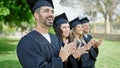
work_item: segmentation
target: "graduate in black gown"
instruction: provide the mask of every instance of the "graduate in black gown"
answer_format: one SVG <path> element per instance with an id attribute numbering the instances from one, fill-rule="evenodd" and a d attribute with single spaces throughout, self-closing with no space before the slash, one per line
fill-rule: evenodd
<path id="1" fill-rule="evenodd" d="M 81 68 L 81 59 L 80 61 L 81 55 L 82 55 L 87 52 L 88 49 L 89 51 L 88 46 L 89 45 L 85 44 L 85 42 L 82 37 L 83 37 L 83 31 L 82 24 L 79 20 L 79 17 L 76 18 L 69 22 L 70 24 L 71 32 L 70 33 L 70 37 L 76 39 L 77 41 L 77 45 L 78 55 L 77 53 L 78 57 L 75 57 L 77 64 L 78 68 Z M 73 64 L 74 64 L 74 63 L 73 62 Z"/>
<path id="2" fill-rule="evenodd" d="M 70 31 L 70 26 L 68 22 L 68 19 L 65 13 L 63 13 L 55 17 L 54 23 L 53 26 L 55 30 L 55 32 L 60 41 L 64 44 L 66 40 L 68 40 L 70 44 L 70 42 L 72 42 L 70 39 L 69 35 Z M 63 67 L 66 68 L 79 68 L 77 66 L 77 62 L 76 61 L 72 55 L 70 55 L 67 60 L 63 63 Z M 76 44 L 74 46 L 76 49 Z M 75 41 L 75 43 L 76 43 L 76 42 Z"/>
<path id="3" fill-rule="evenodd" d="M 81 63 L 81 68 L 95 68 L 95 62 L 98 55 L 98 50 L 99 52 L 98 47 L 102 42 L 101 40 L 97 40 L 99 41 L 95 41 L 88 52 L 89 53 L 84 54 L 81 56 L 81 60 L 80 65 Z M 88 34 L 90 29 L 89 22 L 88 18 L 86 17 L 80 20 L 81 24 L 82 22 L 83 31 L 84 33 L 83 38 L 86 43 L 86 44 L 90 42 L 92 40 L 92 36 L 89 34 Z"/>
<path id="4" fill-rule="evenodd" d="M 71 53 L 73 48 L 72 47 L 71 45 L 66 42 L 64 47 L 61 48 L 61 44 L 58 39 L 55 35 L 49 33 L 48 30 L 50 26 L 52 26 L 54 18 L 54 11 L 53 9 L 54 7 L 52 3 L 52 0 L 27 0 L 27 2 L 34 16 L 36 21 L 36 25 L 35 30 L 32 31 L 26 35 L 22 38 L 21 39 L 18 44 L 17 49 L 17 55 L 20 62 L 23 68 L 63 68 L 63 63 L 68 57 Z"/>

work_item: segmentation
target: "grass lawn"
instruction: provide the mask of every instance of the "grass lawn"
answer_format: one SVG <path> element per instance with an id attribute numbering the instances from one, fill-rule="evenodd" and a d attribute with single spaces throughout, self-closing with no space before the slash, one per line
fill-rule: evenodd
<path id="1" fill-rule="evenodd" d="M 99 49 L 99 55 L 96 62 L 96 68 L 119 68 L 120 66 L 120 58 L 119 60 L 120 56 L 120 51 L 119 53 L 120 49 L 120 41 L 113 41 L 103 40 L 103 42 Z M 18 42 L 18 39 L 5 38 L 1 38 L 0 36 L 0 68 L 22 68 L 17 58 L 16 53 L 16 46 Z"/>
<path id="2" fill-rule="evenodd" d="M 120 68 L 120 41 L 113 41 L 103 40 L 103 42 L 99 49 L 99 53 L 96 64 L 96 68 Z"/>
<path id="3" fill-rule="evenodd" d="M 19 62 L 18 61 L 16 54 L 16 47 L 18 40 L 18 39 L 5 38 L 1 38 L 0 36 L 0 68 L 22 68 Z"/>

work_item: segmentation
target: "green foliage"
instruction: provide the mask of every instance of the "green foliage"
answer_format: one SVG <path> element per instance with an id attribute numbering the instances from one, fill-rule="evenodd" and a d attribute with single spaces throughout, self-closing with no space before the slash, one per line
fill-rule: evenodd
<path id="1" fill-rule="evenodd" d="M 6 35 L 14 34 L 14 33 L 16 29 L 15 27 L 4 26 L 4 29 L 1 31 Z"/>
<path id="2" fill-rule="evenodd" d="M 0 3 L 0 20 L 4 19 L 2 18 L 4 17 L 10 13 L 10 11 L 7 7 L 3 6 L 4 2 L 2 0 Z"/>
<path id="3" fill-rule="evenodd" d="M 0 33 L 1 33 L 3 29 L 2 22 L 0 22 Z"/>
<path id="4" fill-rule="evenodd" d="M 0 20 L 2 20 L 4 16 L 7 16 L 10 12 L 10 10 L 8 8 L 4 7 L 0 7 Z"/>
<path id="5" fill-rule="evenodd" d="M 10 14 L 4 17 L 5 23 L 7 23 L 12 26 L 13 25 L 15 25 L 20 26 L 21 24 L 21 22 L 30 23 L 30 20 L 32 17 L 31 11 L 30 11 L 28 6 L 25 0 L 15 0 L 13 1 L 9 1 L 9 5 L 8 2 L 4 2 L 7 3 L 4 5 L 10 9 Z M 7 4 L 7 5 L 6 6 L 6 4 Z"/>
<path id="6" fill-rule="evenodd" d="M 51 28 L 50 26 L 49 31 L 50 33 L 55 34 L 55 32 L 52 26 Z"/>
<path id="7" fill-rule="evenodd" d="M 26 28 L 29 27 L 25 25 L 33 26 L 32 22 L 33 23 L 34 23 L 33 20 L 34 22 L 33 15 L 30 10 L 27 3 L 26 4 L 26 0 L 2 0 L 0 3 L 0 22 L 2 20 L 5 25 L 9 25 L 11 27 L 18 27 L 24 29 L 22 28 Z M 2 27 L 0 26 L 0 28 L 4 28 Z"/>

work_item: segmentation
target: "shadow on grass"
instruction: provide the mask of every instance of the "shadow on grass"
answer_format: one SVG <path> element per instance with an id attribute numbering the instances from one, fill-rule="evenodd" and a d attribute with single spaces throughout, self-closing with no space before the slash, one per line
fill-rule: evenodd
<path id="1" fill-rule="evenodd" d="M 22 68 L 20 64 L 17 60 L 4 60 L 6 61 L 1 61 L 0 64 L 0 68 Z"/>
<path id="2" fill-rule="evenodd" d="M 6 38 L 0 38 L 0 54 L 7 53 L 9 51 L 14 51 L 16 48 L 17 42 L 18 44 L 18 39 L 14 39 Z"/>
<path id="3" fill-rule="evenodd" d="M 16 54 L 15 51 L 16 47 L 18 43 L 18 39 L 14 39 L 8 38 L 0 37 L 0 68 L 22 68 L 18 60 L 16 60 Z M 14 59 L 15 59 L 15 60 L 11 60 Z M 9 59 L 10 59 L 10 60 L 9 61 Z"/>

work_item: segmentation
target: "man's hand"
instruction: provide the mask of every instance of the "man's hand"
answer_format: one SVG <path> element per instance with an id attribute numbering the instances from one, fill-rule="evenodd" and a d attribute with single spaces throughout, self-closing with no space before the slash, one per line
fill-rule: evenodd
<path id="1" fill-rule="evenodd" d="M 92 39 L 91 39 L 89 43 L 88 41 L 88 45 L 89 45 L 93 46 L 96 42 L 96 40 Z"/>
<path id="2" fill-rule="evenodd" d="M 95 48 L 97 48 L 101 45 L 102 41 L 100 38 L 99 40 L 95 42 L 94 47 Z"/>

